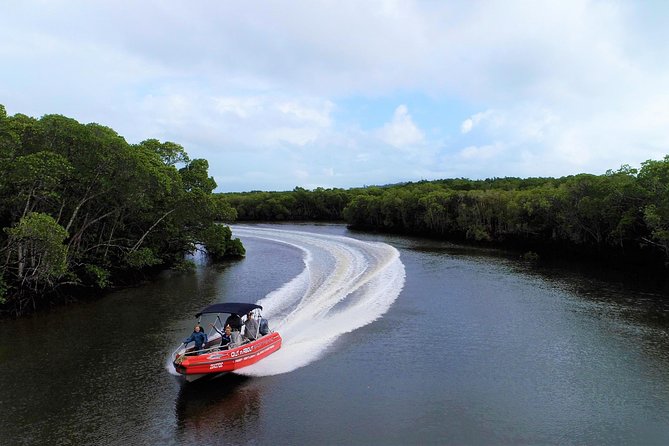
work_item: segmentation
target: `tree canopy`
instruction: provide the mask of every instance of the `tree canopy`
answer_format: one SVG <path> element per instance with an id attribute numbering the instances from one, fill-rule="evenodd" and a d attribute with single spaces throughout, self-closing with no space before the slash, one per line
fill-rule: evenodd
<path id="1" fill-rule="evenodd" d="M 669 262 L 669 155 L 662 160 L 647 160 L 638 171 L 626 165 L 615 171 L 611 170 L 602 175 L 582 174 L 558 178 L 494 178 L 482 180 L 459 178 L 350 189 L 317 189 L 310 191 L 299 188 L 284 192 L 257 192 L 221 194 L 217 197 L 234 208 L 240 220 L 288 221 L 293 220 L 339 220 L 357 228 L 406 234 L 417 234 L 451 240 L 494 244 L 556 252 L 567 252 L 608 259 L 612 257 L 624 262 L 661 265 Z"/>
<path id="2" fill-rule="evenodd" d="M 138 144 L 130 144 L 113 130 L 98 124 L 84 124 L 60 115 L 46 115 L 38 119 L 19 114 L 10 117 L 0 104 L 0 229 L 0 252 L 3 262 L 0 271 L 0 309 L 18 314 L 51 302 L 65 288 L 81 287 L 104 288 L 124 281 L 149 267 L 174 265 L 184 260 L 184 254 L 200 244 L 211 245 L 212 256 L 218 258 L 243 255 L 244 249 L 239 240 L 233 240 L 230 230 L 216 222 L 235 220 L 235 211 L 212 194 L 217 184 L 208 173 L 208 162 L 203 159 L 190 159 L 180 144 L 149 139 Z"/>

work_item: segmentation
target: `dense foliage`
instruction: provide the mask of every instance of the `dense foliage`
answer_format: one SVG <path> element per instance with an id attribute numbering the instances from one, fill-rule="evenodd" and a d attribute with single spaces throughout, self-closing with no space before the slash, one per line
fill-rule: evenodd
<path id="1" fill-rule="evenodd" d="M 9 116 L 0 104 L 0 251 L 2 262 L 0 272 L 0 310 L 18 314 L 53 301 L 65 287 L 69 290 L 84 287 L 105 288 L 115 283 L 138 277 L 138 273 L 151 267 L 177 264 L 198 244 L 203 244 L 214 258 L 244 255 L 244 249 L 239 240 L 232 240 L 230 229 L 214 222 L 234 220 L 235 210 L 211 194 L 217 184 L 208 174 L 208 162 L 202 159 L 190 159 L 181 145 L 151 139 L 132 146 L 111 129 L 97 124 L 83 124 L 61 115 L 49 115 L 36 119 L 20 114 Z"/>
<path id="2" fill-rule="evenodd" d="M 266 192 L 256 191 L 250 192 L 218 194 L 219 202 L 228 204 L 236 213 L 237 219 L 241 221 L 337 221 L 343 219 L 343 211 L 355 193 L 354 190 L 316 188 L 313 192 L 297 186 L 292 192 Z"/>
<path id="3" fill-rule="evenodd" d="M 549 253 L 558 251 L 644 264 L 662 264 L 669 259 L 669 155 L 660 161 L 645 161 L 639 170 L 626 166 L 602 175 L 582 174 L 559 178 L 499 178 L 483 180 L 454 179 L 345 190 L 339 189 L 318 189 L 311 191 L 298 188 L 290 192 L 257 192 L 226 194 L 218 196 L 237 210 L 239 220 L 344 220 L 352 227 L 424 235 L 453 240 L 501 244 Z"/>

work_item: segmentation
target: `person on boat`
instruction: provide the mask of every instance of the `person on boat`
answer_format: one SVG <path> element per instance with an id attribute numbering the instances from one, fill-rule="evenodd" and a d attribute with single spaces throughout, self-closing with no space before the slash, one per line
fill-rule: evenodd
<path id="1" fill-rule="evenodd" d="M 232 333 L 230 325 L 226 325 L 224 331 L 219 330 L 215 325 L 210 323 L 209 325 L 218 333 L 221 335 L 221 339 L 220 348 L 223 349 L 229 348 L 228 347 L 231 341 L 231 335 Z"/>
<path id="2" fill-rule="evenodd" d="M 268 320 L 259 316 L 259 321 L 260 319 L 259 326 L 259 332 L 261 336 L 264 336 L 270 333 L 269 324 L 268 325 Z"/>
<path id="3" fill-rule="evenodd" d="M 197 351 L 202 350 L 207 342 L 207 336 L 204 332 L 201 326 L 198 324 L 194 326 L 194 330 L 190 337 L 182 342 L 187 345 L 190 341 L 194 343 L 194 352 Z"/>
<path id="4" fill-rule="evenodd" d="M 241 331 L 242 321 L 240 316 L 236 314 L 230 314 L 230 315 L 226 320 L 224 326 L 230 325 L 232 333 L 236 331 L 239 332 Z"/>
<path id="5" fill-rule="evenodd" d="M 247 314 L 247 318 L 244 324 L 245 329 L 244 336 L 250 341 L 257 340 L 258 336 L 259 329 L 258 322 L 254 319 L 252 310 Z"/>

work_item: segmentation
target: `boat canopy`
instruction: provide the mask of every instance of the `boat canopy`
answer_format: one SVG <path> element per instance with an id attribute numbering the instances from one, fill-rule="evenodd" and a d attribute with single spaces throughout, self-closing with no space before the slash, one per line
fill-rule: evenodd
<path id="1" fill-rule="evenodd" d="M 221 313 L 227 313 L 239 315 L 244 315 L 251 311 L 255 309 L 261 309 L 263 307 L 255 304 L 245 303 L 236 303 L 228 302 L 224 303 L 219 303 L 211 305 L 205 308 L 194 316 L 197 318 L 204 314 Z"/>

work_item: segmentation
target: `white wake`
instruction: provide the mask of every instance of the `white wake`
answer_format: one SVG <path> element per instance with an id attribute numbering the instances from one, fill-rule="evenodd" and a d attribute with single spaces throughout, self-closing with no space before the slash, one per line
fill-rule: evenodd
<path id="1" fill-rule="evenodd" d="M 272 329 L 279 332 L 283 339 L 282 349 L 259 362 L 238 372 L 246 375 L 263 376 L 289 372 L 313 362 L 322 355 L 330 344 L 343 334 L 355 330 L 376 320 L 388 310 L 404 286 L 405 270 L 397 249 L 383 243 L 361 241 L 348 237 L 273 228 L 242 226 L 233 226 L 234 236 L 260 238 L 294 246 L 303 252 L 304 271 L 278 289 L 271 292 L 257 303 L 263 307 L 263 316 L 269 319 Z"/>

